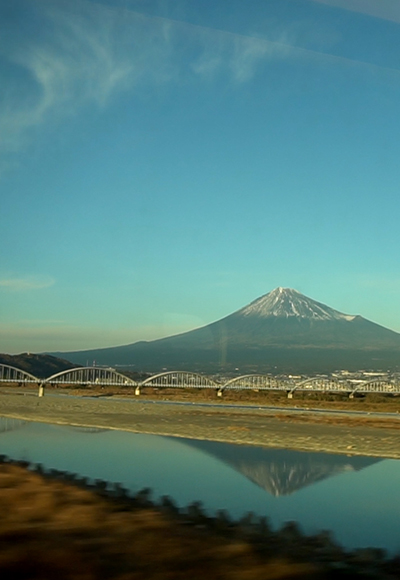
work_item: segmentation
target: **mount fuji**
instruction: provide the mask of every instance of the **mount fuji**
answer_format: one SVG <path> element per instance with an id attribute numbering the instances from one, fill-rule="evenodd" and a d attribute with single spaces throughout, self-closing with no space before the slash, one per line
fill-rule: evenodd
<path id="1" fill-rule="evenodd" d="M 139 342 L 124 346 L 85 351 L 62 353 L 50 353 L 81 364 L 94 360 L 99 364 L 118 365 L 134 365 L 135 370 L 157 371 L 162 369 L 187 370 L 209 372 L 230 371 L 236 369 L 245 372 L 326 372 L 339 368 L 352 369 L 386 369 L 400 366 L 400 334 L 372 322 L 358 315 L 345 314 L 310 298 L 293 289 L 279 287 L 228 316 L 206 326 L 174 336 L 147 342 Z"/>

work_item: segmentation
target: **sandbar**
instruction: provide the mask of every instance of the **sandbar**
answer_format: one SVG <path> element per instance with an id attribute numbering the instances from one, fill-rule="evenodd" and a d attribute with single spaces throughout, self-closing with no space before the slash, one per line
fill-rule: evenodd
<path id="1" fill-rule="evenodd" d="M 400 417 L 353 415 L 306 411 L 292 412 L 286 408 L 279 409 L 267 407 L 201 403 L 197 402 L 187 403 L 135 398 L 128 399 L 113 397 L 89 396 L 73 396 L 51 393 L 39 398 L 35 392 L 13 392 L 1 390 L 0 395 L 0 416 L 47 423 L 123 430 L 132 432 L 225 442 L 276 448 L 393 458 L 400 458 Z"/>

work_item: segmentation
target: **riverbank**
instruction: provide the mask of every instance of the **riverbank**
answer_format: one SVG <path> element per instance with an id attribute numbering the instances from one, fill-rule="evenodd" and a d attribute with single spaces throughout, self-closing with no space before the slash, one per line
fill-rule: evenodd
<path id="1" fill-rule="evenodd" d="M 275 580 L 305 579 L 333 580 L 337 578 L 391 580 L 398 578 L 399 558 L 387 556 L 383 550 L 370 548 L 348 551 L 340 547 L 327 531 L 310 536 L 304 535 L 294 522 L 288 522 L 279 530 L 272 530 L 267 519 L 248 514 L 235 523 L 224 511 L 210 517 L 204 512 L 200 503 L 196 502 L 179 510 L 169 497 L 163 496 L 158 504 L 153 502 L 147 489 L 130 496 L 120 485 L 98 480 L 90 482 L 71 473 L 53 470 L 45 471 L 41 465 L 10 461 L 0 455 L 0 509 L 3 515 L 0 522 L 0 578 L 22 578 L 26 580 L 53 578 L 60 580 L 174 580 L 184 579 Z"/>
<path id="2" fill-rule="evenodd" d="M 211 579 L 240 579 L 245 569 L 247 580 L 303 578 L 319 578 L 319 565 L 305 561 L 312 557 L 305 551 L 298 562 L 284 554 L 284 544 L 281 540 L 283 553 L 278 556 L 276 550 L 262 555 L 246 540 L 244 532 L 228 539 L 227 521 L 203 517 L 209 526 L 200 523 L 201 512 L 197 510 L 196 518 L 180 517 L 171 500 L 163 499 L 163 506 L 155 507 L 144 493 L 130 499 L 118 486 L 108 493 L 100 483 L 96 493 L 85 483 L 70 484 L 63 479 L 68 474 L 54 473 L 50 476 L 33 472 L 36 466 L 22 467 L 2 460 L 0 464 L 0 508 L 3 515 L 0 522 L 0 577 L 5 578 L 76 580 L 118 580 Z"/>
<path id="3" fill-rule="evenodd" d="M 77 397 L 50 391 L 40 399 L 35 391 L 17 391 L 9 392 L 2 390 L 0 394 L 0 416 L 50 423 L 123 430 L 140 433 L 162 435 L 288 449 L 393 458 L 400 459 L 400 418 L 395 416 L 356 414 L 339 414 L 328 411 L 321 413 L 303 409 L 293 410 L 231 404 L 215 403 L 164 401 L 139 397 L 128 399 L 100 396 L 93 392 L 90 397 Z"/>

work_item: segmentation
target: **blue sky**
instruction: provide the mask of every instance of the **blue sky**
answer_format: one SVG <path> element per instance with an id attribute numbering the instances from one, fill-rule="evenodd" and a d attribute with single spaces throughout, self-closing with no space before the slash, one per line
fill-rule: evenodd
<path id="1" fill-rule="evenodd" d="M 345 313 L 358 314 L 400 332 L 399 212 L 400 156 L 400 3 L 396 0 L 184 0 L 164 1 L 142 0 L 2 0 L 0 9 L 0 181 L 2 224 L 0 230 L 0 352 L 73 350 L 117 345 L 167 336 L 218 320 L 278 286 L 290 287 Z"/>

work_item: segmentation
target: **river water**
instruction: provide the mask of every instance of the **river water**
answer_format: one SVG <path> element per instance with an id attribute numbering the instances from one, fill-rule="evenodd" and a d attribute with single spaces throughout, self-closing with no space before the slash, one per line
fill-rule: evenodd
<path id="1" fill-rule="evenodd" d="M 200 500 L 209 513 L 225 508 L 235 519 L 250 511 L 269 518 L 273 527 L 277 528 L 287 521 L 295 520 L 307 534 L 329 529 L 338 541 L 348 548 L 372 546 L 385 548 L 392 553 L 400 551 L 400 504 L 398 497 L 400 478 L 400 461 L 376 458 L 292 451 L 131 433 L 113 430 L 102 430 L 29 422 L 0 417 L 0 452 L 14 459 L 22 459 L 52 468 L 74 472 L 91 478 L 119 482 L 133 492 L 146 487 L 152 488 L 155 498 L 165 494 L 170 496 L 181 506 Z"/>

